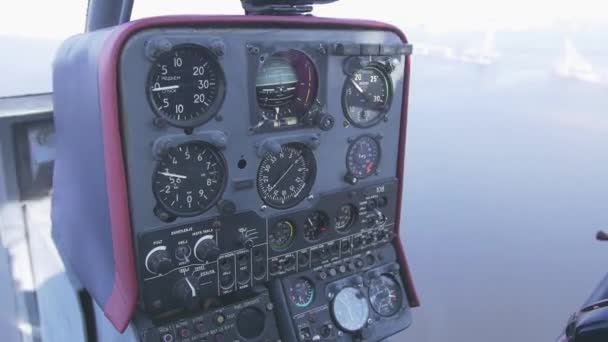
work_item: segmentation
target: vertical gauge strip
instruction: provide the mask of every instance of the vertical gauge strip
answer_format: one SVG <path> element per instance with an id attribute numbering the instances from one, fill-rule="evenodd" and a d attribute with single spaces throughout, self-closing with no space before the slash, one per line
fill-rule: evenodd
<path id="1" fill-rule="evenodd" d="M 314 183 L 316 176 L 316 161 L 313 153 L 307 145 L 300 143 L 290 143 L 281 146 L 281 151 L 276 153 L 269 152 L 263 158 L 258 168 L 257 181 L 257 186 L 258 192 L 262 200 L 269 206 L 278 209 L 285 209 L 290 208 L 298 204 L 307 197 Z"/>
<path id="2" fill-rule="evenodd" d="M 192 141 L 169 149 L 158 163 L 154 171 L 152 183 L 154 195 L 162 209 L 174 216 L 195 216 L 205 212 L 218 201 L 222 194 L 226 185 L 227 173 L 225 161 L 222 155 L 213 145 L 200 141 Z"/>
<path id="3" fill-rule="evenodd" d="M 378 63 L 373 63 L 365 67 L 355 70 L 346 80 L 343 88 L 342 99 L 343 110 L 348 121 L 353 125 L 360 128 L 367 128 L 375 125 L 385 117 L 391 107 L 393 88 L 392 81 L 384 66 Z"/>
<path id="4" fill-rule="evenodd" d="M 347 174 L 345 178 L 347 181 L 353 184 L 374 174 L 378 169 L 381 158 L 381 149 L 380 144 L 377 139 L 369 135 L 363 135 L 353 141 L 348 148 L 346 158 L 346 162 Z"/>
<path id="5" fill-rule="evenodd" d="M 156 59 L 149 72 L 147 88 L 148 98 L 154 112 L 173 126 L 186 128 L 201 125 L 215 116 L 223 102 L 225 94 L 225 79 L 223 71 L 214 54 L 209 50 L 201 46 L 192 44 L 177 45 L 171 50 L 162 54 Z"/>

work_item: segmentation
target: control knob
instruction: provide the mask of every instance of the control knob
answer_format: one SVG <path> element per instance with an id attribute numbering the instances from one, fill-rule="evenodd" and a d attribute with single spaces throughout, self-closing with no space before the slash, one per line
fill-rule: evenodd
<path id="1" fill-rule="evenodd" d="M 186 277 L 177 281 L 174 286 L 173 290 L 173 294 L 176 299 L 185 307 L 195 307 L 197 303 L 195 300 L 197 296 L 197 291 L 195 286 L 196 280 L 191 277 Z"/>
<path id="2" fill-rule="evenodd" d="M 203 262 L 213 262 L 217 260 L 220 254 L 220 250 L 212 235 L 206 235 L 201 238 L 196 242 L 194 250 L 195 250 L 195 254 L 196 258 Z"/>
<path id="3" fill-rule="evenodd" d="M 159 246 L 154 249 L 147 254 L 145 261 L 145 265 L 148 271 L 155 274 L 162 274 L 166 273 L 171 270 L 172 264 L 172 260 L 170 255 L 167 251 L 165 246 Z"/>

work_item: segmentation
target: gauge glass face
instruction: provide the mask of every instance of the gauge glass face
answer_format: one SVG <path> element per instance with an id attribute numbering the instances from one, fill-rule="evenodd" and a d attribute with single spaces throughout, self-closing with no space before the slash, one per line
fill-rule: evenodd
<path id="1" fill-rule="evenodd" d="M 262 64 L 256 79 L 256 93 L 258 105 L 262 111 L 261 116 L 262 121 L 272 121 L 275 127 L 294 125 L 298 124 L 302 115 L 308 111 L 316 99 L 318 84 L 317 72 L 314 64 L 308 56 L 299 50 L 288 50 L 275 53 Z"/>
<path id="2" fill-rule="evenodd" d="M 292 303 L 298 307 L 303 308 L 307 307 L 314 301 L 315 291 L 313 283 L 309 280 L 305 278 L 297 278 L 289 287 L 287 292 L 289 298 Z"/>
<path id="3" fill-rule="evenodd" d="M 401 309 L 403 300 L 401 289 L 400 285 L 390 276 L 383 275 L 370 281 L 369 292 L 370 303 L 373 309 L 380 315 L 386 317 L 393 316 Z"/>
<path id="4" fill-rule="evenodd" d="M 343 106 L 347 119 L 354 125 L 358 127 L 370 127 L 376 124 L 383 118 L 390 108 L 392 97 L 392 83 L 389 77 L 383 69 L 379 65 L 372 65 L 359 69 L 347 78 L 342 95 Z"/>
<path id="5" fill-rule="evenodd" d="M 271 248 L 276 251 L 281 251 L 286 249 L 290 246 L 293 241 L 295 236 L 295 232 L 294 225 L 291 221 L 287 220 L 279 220 L 272 228 L 269 237 L 269 243 Z"/>
<path id="6" fill-rule="evenodd" d="M 314 182 L 316 174 L 316 162 L 313 153 L 306 145 L 298 143 L 283 144 L 279 153 L 267 153 L 262 160 L 258 168 L 257 183 L 258 192 L 263 201 L 268 205 L 274 208 L 280 209 L 284 209 L 292 207 L 296 205 L 306 198 Z"/>
<path id="7" fill-rule="evenodd" d="M 363 179 L 368 177 L 375 173 L 380 163 L 381 150 L 378 141 L 369 136 L 361 136 L 350 145 L 347 152 L 346 163 L 348 172 L 353 176 L 359 179 Z"/>
<path id="8" fill-rule="evenodd" d="M 226 181 L 226 169 L 224 159 L 216 148 L 206 143 L 200 142 L 190 142 L 170 149 L 157 165 L 153 177 L 153 190 L 157 200 L 164 209 L 177 216 L 194 216 L 202 213 L 211 207 L 220 197 L 224 189 Z"/>
<path id="9" fill-rule="evenodd" d="M 340 233 L 345 233 L 349 231 L 353 224 L 355 220 L 356 216 L 356 208 L 350 204 L 346 204 L 341 206 L 338 210 L 335 220 L 335 229 Z"/>
<path id="10" fill-rule="evenodd" d="M 212 53 L 204 47 L 193 45 L 181 45 L 159 56 L 151 68 L 148 80 L 148 96 L 155 112 L 173 125 L 180 127 L 190 127 L 202 124 L 212 118 L 217 112 L 223 101 L 225 90 L 225 79 L 221 67 Z"/>
<path id="11" fill-rule="evenodd" d="M 304 225 L 304 236 L 307 241 L 311 242 L 319 240 L 329 228 L 329 217 L 323 212 L 319 211 L 315 211 L 306 217 Z"/>
<path id="12" fill-rule="evenodd" d="M 359 330 L 364 327 L 369 316 L 369 308 L 367 302 L 367 300 L 361 290 L 353 287 L 346 287 L 339 292 L 335 297 L 332 303 L 332 312 L 337 324 L 344 330 L 352 332 Z"/>

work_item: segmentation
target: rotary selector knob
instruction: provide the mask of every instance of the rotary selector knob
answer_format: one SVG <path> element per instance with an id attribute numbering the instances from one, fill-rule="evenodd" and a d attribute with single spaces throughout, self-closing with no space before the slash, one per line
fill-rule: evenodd
<path id="1" fill-rule="evenodd" d="M 213 262 L 217 260 L 220 254 L 220 250 L 217 244 L 212 235 L 206 235 L 199 239 L 195 245 L 195 254 L 196 258 L 203 262 Z"/>
<path id="2" fill-rule="evenodd" d="M 176 299 L 185 307 L 194 307 L 196 304 L 197 290 L 195 286 L 197 281 L 191 277 L 186 277 L 177 281 L 174 286 L 173 290 L 173 294 Z"/>
<path id="3" fill-rule="evenodd" d="M 145 265 L 147 269 L 150 273 L 159 274 L 164 274 L 171 270 L 172 266 L 172 260 L 170 255 L 167 251 L 166 246 L 159 246 L 150 251 L 147 255 L 145 261 Z"/>

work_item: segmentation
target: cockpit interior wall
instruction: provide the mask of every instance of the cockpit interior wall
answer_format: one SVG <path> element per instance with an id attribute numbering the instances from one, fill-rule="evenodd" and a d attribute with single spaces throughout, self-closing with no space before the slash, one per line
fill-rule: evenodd
<path id="1" fill-rule="evenodd" d="M 242 340 L 328 340 L 379 340 L 410 325 L 410 308 L 419 304 L 399 234 L 403 185 L 411 48 L 403 32 L 385 23 L 297 16 L 170 16 L 144 19 L 72 37 L 63 44 L 56 57 L 53 76 L 57 155 L 54 174 L 53 236 L 65 262 L 120 332 L 134 321 L 143 340 L 203 340 L 211 333 Z M 246 329 L 243 322 L 259 317 L 259 310 L 274 311 L 267 319 L 256 324 L 260 329 Z M 360 308 L 359 319 L 343 318 L 342 303 Z M 206 319 L 214 322 L 221 330 L 208 332 Z M 322 322 L 309 321 L 313 311 Z"/>

